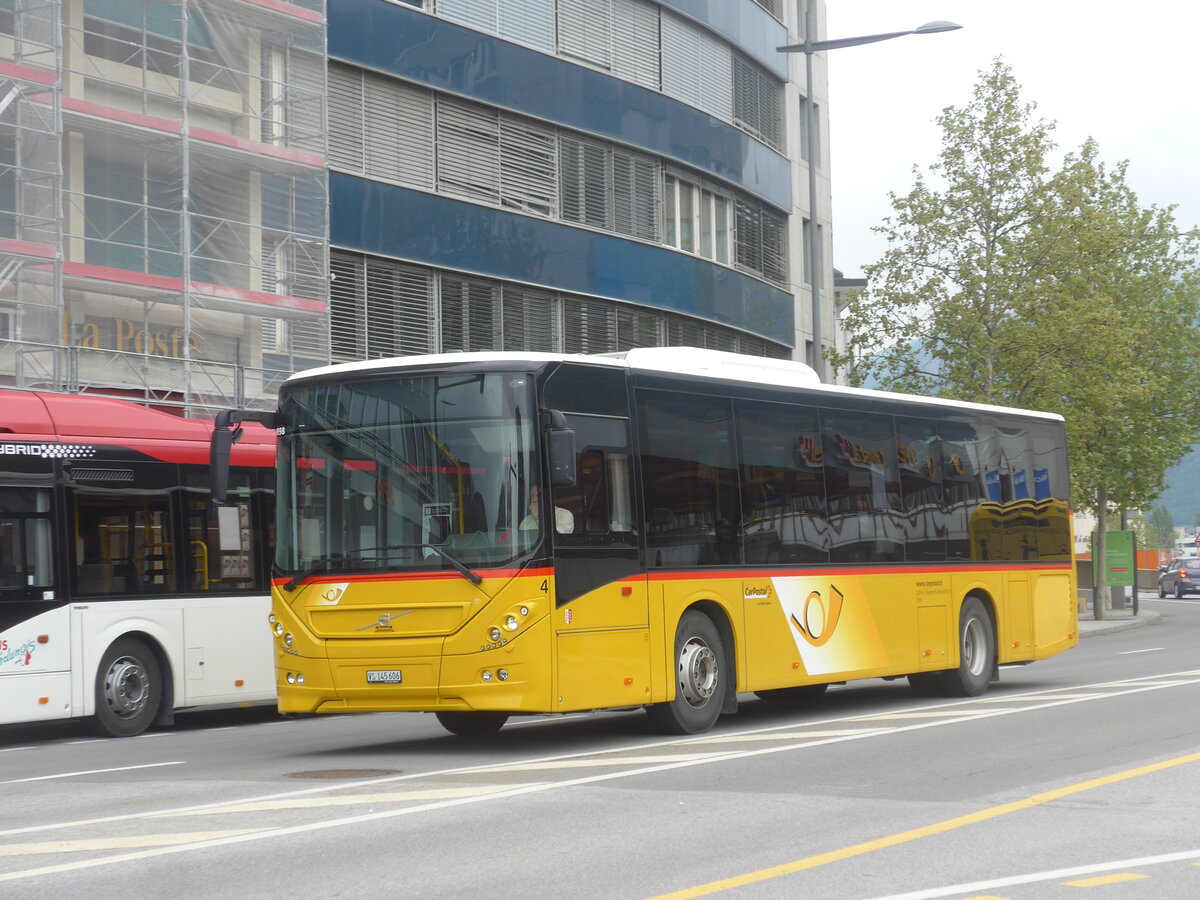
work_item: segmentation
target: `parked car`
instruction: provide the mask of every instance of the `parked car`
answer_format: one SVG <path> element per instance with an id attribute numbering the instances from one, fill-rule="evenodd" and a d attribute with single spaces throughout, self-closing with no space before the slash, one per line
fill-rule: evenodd
<path id="1" fill-rule="evenodd" d="M 1161 599 L 1171 593 L 1177 598 L 1182 598 L 1185 593 L 1200 593 L 1200 558 L 1191 557 L 1187 558 L 1175 558 L 1165 567 L 1161 569 L 1158 582 L 1158 594 Z"/>

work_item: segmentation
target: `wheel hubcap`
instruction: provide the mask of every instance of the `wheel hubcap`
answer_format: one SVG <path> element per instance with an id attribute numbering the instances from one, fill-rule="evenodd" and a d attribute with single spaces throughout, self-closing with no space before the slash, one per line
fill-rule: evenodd
<path id="1" fill-rule="evenodd" d="M 679 690 L 686 701 L 693 707 L 703 706 L 712 696 L 716 689 L 718 677 L 718 667 L 717 658 L 708 645 L 698 638 L 693 637 L 686 642 L 681 651 L 679 662 Z"/>
<path id="2" fill-rule="evenodd" d="M 129 718 L 135 716 L 144 709 L 149 700 L 150 686 L 146 671 L 139 661 L 133 658 L 124 657 L 114 661 L 107 674 L 104 686 L 104 698 L 111 711 L 123 718 Z"/>
<path id="3" fill-rule="evenodd" d="M 968 621 L 964 630 L 963 649 L 963 657 L 967 668 L 971 675 L 978 676 L 982 674 L 987 654 L 985 645 L 986 637 L 982 622 L 977 618 L 973 618 Z"/>

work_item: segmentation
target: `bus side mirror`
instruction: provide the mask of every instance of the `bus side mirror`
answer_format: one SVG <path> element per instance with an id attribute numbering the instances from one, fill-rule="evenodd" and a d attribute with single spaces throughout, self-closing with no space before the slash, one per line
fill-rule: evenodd
<path id="1" fill-rule="evenodd" d="M 226 502 L 228 490 L 230 459 L 232 447 L 242 433 L 240 427 L 236 432 L 226 427 L 214 427 L 210 443 L 210 462 L 211 496 L 214 503 L 220 505 Z"/>
<path id="2" fill-rule="evenodd" d="M 225 504 L 227 497 L 232 446 L 242 437 L 241 423 L 248 421 L 258 422 L 268 428 L 277 428 L 277 413 L 258 410 L 242 410 L 232 409 L 220 411 L 215 418 L 213 430 L 210 441 L 210 465 L 211 499 L 218 505 Z"/>
<path id="3" fill-rule="evenodd" d="M 552 487 L 576 485 L 576 446 L 575 433 L 566 423 L 565 416 L 557 410 L 547 410 L 550 421 L 548 434 L 550 475 Z"/>

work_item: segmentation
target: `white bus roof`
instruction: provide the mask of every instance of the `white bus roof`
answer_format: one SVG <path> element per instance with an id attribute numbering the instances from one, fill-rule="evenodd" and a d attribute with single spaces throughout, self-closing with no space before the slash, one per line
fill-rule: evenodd
<path id="1" fill-rule="evenodd" d="M 288 378 L 284 384 L 331 376 L 356 376 L 381 371 L 430 366 L 496 362 L 541 364 L 566 361 L 604 365 L 640 371 L 712 377 L 726 380 L 806 389 L 832 395 L 854 396 L 1030 416 L 1062 421 L 1063 417 L 1054 413 L 822 383 L 814 370 L 804 363 L 690 347 L 633 348 L 619 353 L 597 355 L 536 352 L 503 352 L 497 351 L 461 352 L 390 358 L 338 364 L 298 372 Z"/>

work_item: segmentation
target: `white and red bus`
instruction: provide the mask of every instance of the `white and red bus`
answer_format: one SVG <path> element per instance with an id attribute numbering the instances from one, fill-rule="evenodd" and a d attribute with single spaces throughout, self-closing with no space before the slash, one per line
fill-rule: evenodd
<path id="1" fill-rule="evenodd" d="M 171 725 L 175 709 L 205 705 L 268 702 L 275 699 L 272 647 L 264 624 L 269 610 L 270 531 L 273 526 L 275 437 L 263 428 L 248 426 L 232 454 L 228 504 L 218 509 L 210 500 L 208 464 L 212 425 L 118 399 L 0 389 L 0 724 L 83 718 L 97 734 L 132 736 L 153 725 Z"/>

